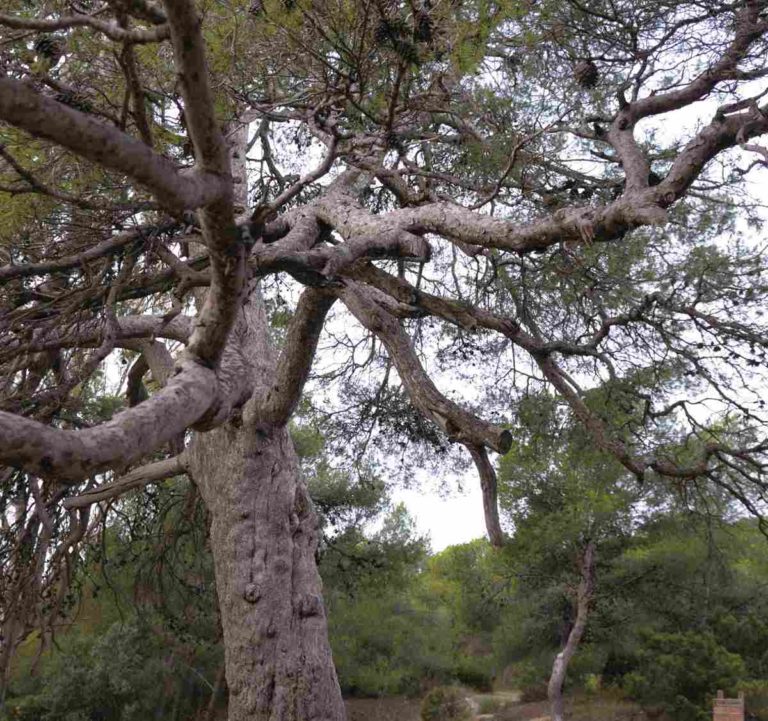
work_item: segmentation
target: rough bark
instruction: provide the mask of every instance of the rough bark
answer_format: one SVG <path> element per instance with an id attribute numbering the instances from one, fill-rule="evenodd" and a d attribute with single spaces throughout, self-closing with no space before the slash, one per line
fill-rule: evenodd
<path id="1" fill-rule="evenodd" d="M 238 318 L 223 356 L 237 355 L 244 365 L 241 375 L 249 375 L 252 395 L 241 417 L 209 432 L 196 434 L 187 453 L 189 472 L 197 484 L 211 517 L 210 537 L 223 633 L 230 721 L 343 721 L 345 712 L 329 644 L 321 581 L 314 558 L 319 538 L 318 521 L 301 474 L 287 424 L 306 377 L 323 319 L 334 298 L 312 289 L 305 292 L 279 358 L 271 345 L 262 297 L 256 285 Z"/>
<path id="2" fill-rule="evenodd" d="M 181 174 L 170 160 L 155 153 L 142 142 L 61 103 L 35 92 L 28 83 L 0 77 L 0 119 L 25 130 L 34 136 L 54 142 L 101 166 L 129 176 L 150 190 L 162 204 L 175 212 L 203 206 L 227 192 L 227 186 L 221 177 L 214 172 Z M 56 123 L 51 122 L 52 117 L 58 118 Z"/>
<path id="3" fill-rule="evenodd" d="M 564 709 L 563 688 L 569 664 L 576 651 L 585 631 L 594 587 L 595 544 L 589 541 L 584 551 L 581 561 L 581 578 L 577 592 L 576 605 L 576 619 L 563 648 L 555 657 L 548 685 L 548 696 L 550 704 L 552 721 L 564 721 Z"/>
<path id="4" fill-rule="evenodd" d="M 64 430 L 44 425 L 17 415 L 0 411 L 0 437 L 4 440 L 0 451 L 0 461 L 11 466 L 21 467 L 43 478 L 56 477 L 60 482 L 79 481 L 86 476 L 112 468 L 119 463 L 127 465 L 140 459 L 156 448 L 169 442 L 185 429 L 201 418 L 217 397 L 217 381 L 214 371 L 188 361 L 182 364 L 184 370 L 170 380 L 167 386 L 144 402 L 117 415 L 110 421 L 83 431 Z"/>
<path id="5" fill-rule="evenodd" d="M 299 476 L 297 460 L 286 426 L 239 427 L 229 425 L 196 437 L 190 450 L 190 467 L 211 515 L 210 539 L 215 565 L 217 591 L 223 628 L 230 721 L 341 721 L 345 715 L 329 645 L 320 578 L 314 561 L 319 534 L 317 518 L 305 486 Z"/>

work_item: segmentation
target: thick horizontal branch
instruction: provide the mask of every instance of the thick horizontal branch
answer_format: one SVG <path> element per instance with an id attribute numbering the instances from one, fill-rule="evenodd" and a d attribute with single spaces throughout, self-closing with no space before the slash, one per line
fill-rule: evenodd
<path id="1" fill-rule="evenodd" d="M 659 194 L 648 192 L 628 199 L 624 197 L 604 207 L 575 207 L 563 209 L 546 218 L 523 226 L 515 220 L 498 218 L 472 211 L 459 205 L 443 202 L 432 203 L 417 207 L 393 211 L 385 215 L 385 220 L 413 233 L 430 232 L 471 245 L 520 253 L 543 250 L 562 242 L 589 243 L 595 241 L 610 241 L 620 237 L 629 230 L 639 226 L 666 223 L 666 214 L 659 204 Z"/>
<path id="2" fill-rule="evenodd" d="M 405 228 L 398 218 L 388 214 L 377 216 L 372 214 L 360 205 L 354 195 L 355 184 L 337 183 L 316 203 L 317 218 L 335 229 L 348 242 L 337 247 L 323 270 L 325 276 L 336 276 L 349 267 L 357 260 L 364 257 L 393 257 L 422 262 L 428 261 L 431 255 L 430 246 L 422 236 Z"/>
<path id="3" fill-rule="evenodd" d="M 11 413 L 0 412 L 0 463 L 20 468 L 39 476 L 65 482 L 78 482 L 90 475 L 133 463 L 167 443 L 196 422 L 210 407 L 219 394 L 215 372 L 193 361 L 182 361 L 179 373 L 168 382 L 167 386 L 141 404 L 117 414 L 113 419 L 90 429 L 76 431 L 57 429 Z"/>
<path id="4" fill-rule="evenodd" d="M 688 143 L 675 160 L 667 177 L 658 186 L 634 189 L 608 205 L 564 208 L 545 218 L 522 226 L 516 220 L 493 217 L 472 211 L 459 205 L 445 202 L 435 202 L 416 207 L 400 209 L 378 216 L 369 215 L 365 225 L 361 224 L 367 234 L 383 233 L 392 234 L 398 231 L 414 234 L 435 233 L 466 244 L 520 253 L 543 250 L 563 242 L 591 243 L 614 241 L 636 227 L 651 225 L 664 225 L 667 221 L 666 209 L 682 196 L 691 184 L 697 179 L 708 162 L 721 152 L 768 132 L 768 108 L 753 108 L 743 112 L 716 118 Z M 636 164 L 642 165 L 643 159 L 637 159 Z"/>
<path id="5" fill-rule="evenodd" d="M 211 172 L 180 173 L 172 161 L 156 153 L 141 141 L 84 113 L 37 92 L 28 83 L 0 77 L 0 119 L 37 137 L 54 142 L 80 156 L 103 167 L 126 175 L 151 191 L 162 205 L 175 212 L 202 207 L 209 204 L 226 193 L 228 183 L 221 173 Z"/>
<path id="6" fill-rule="evenodd" d="M 616 129 L 611 136 L 627 165 L 628 178 L 627 191 L 615 201 L 602 206 L 576 206 L 564 208 L 544 218 L 525 224 L 472 211 L 460 205 L 446 202 L 433 202 L 374 215 L 357 206 L 353 199 L 342 193 L 330 193 L 320 205 L 319 216 L 348 238 L 359 237 L 362 244 L 370 237 L 391 238 L 396 242 L 419 237 L 425 233 L 435 233 L 458 243 L 519 253 L 544 250 L 562 242 L 586 243 L 615 241 L 634 228 L 650 225 L 664 225 L 667 221 L 666 209 L 683 196 L 711 160 L 721 152 L 768 132 L 768 108 L 755 106 L 742 112 L 718 116 L 686 145 L 675 160 L 667 177 L 658 186 L 648 187 L 648 163 L 632 137 L 631 125 L 622 130 Z"/>
<path id="7" fill-rule="evenodd" d="M 84 508 L 99 502 L 116 498 L 132 490 L 187 472 L 187 463 L 186 452 L 170 458 L 136 468 L 117 480 L 109 484 L 105 484 L 77 496 L 66 498 L 62 504 L 66 509 Z"/>
<path id="8" fill-rule="evenodd" d="M 31 340 L 24 340 L 12 334 L 0 334 L 0 362 L 22 353 L 36 353 L 48 350 L 77 347 L 91 347 L 102 342 L 104 335 L 104 323 L 100 320 L 95 320 L 85 323 L 77 323 L 67 328 L 57 324 L 45 329 L 38 329 Z M 192 323 L 190 318 L 180 315 L 170 319 L 159 316 L 148 316 L 124 316 L 115 318 L 115 342 L 118 347 L 127 347 L 133 341 L 156 338 L 162 338 L 187 343 L 192 330 Z"/>
<path id="9" fill-rule="evenodd" d="M 49 32 L 77 27 L 90 27 L 102 33 L 116 42 L 138 44 L 157 42 L 167 39 L 170 35 L 169 27 L 165 24 L 150 28 L 143 28 L 127 29 L 120 27 L 116 21 L 105 21 L 89 15 L 79 14 L 64 16 L 54 19 L 23 18 L 4 14 L 0 14 L 0 26 L 24 30 L 34 30 Z"/>

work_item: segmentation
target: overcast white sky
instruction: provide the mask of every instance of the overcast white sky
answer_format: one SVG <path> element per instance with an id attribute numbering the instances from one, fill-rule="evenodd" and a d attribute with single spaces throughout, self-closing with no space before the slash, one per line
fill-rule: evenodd
<path id="1" fill-rule="evenodd" d="M 417 489 L 399 490 L 393 494 L 395 501 L 404 503 L 413 517 L 420 532 L 429 535 L 433 551 L 440 551 L 448 546 L 463 543 L 486 535 L 483 516 L 482 497 L 478 480 L 470 477 L 464 485 L 464 491 L 454 491 L 450 496 L 442 497 L 434 491 Z"/>

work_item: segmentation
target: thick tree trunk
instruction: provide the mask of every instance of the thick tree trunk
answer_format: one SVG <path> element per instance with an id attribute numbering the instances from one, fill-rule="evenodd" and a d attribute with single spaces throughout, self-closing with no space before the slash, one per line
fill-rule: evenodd
<path id="1" fill-rule="evenodd" d="M 296 454 L 285 422 L 268 424 L 260 421 L 259 414 L 276 380 L 277 363 L 259 287 L 252 286 L 230 337 L 226 375 L 220 368 L 219 379 L 235 386 L 246 373 L 253 378 L 254 393 L 244 409 L 242 425 L 231 422 L 215 430 L 196 435 L 189 449 L 189 470 L 211 515 L 210 537 L 224 645 L 229 721 L 344 721 L 345 711 L 329 645 L 321 582 L 315 559 L 318 537 L 318 521 L 299 470 Z M 248 135 L 246 123 L 236 123 L 228 130 L 236 204 L 247 208 L 247 177 L 245 162 Z M 306 377 L 288 379 L 299 391 Z"/>
<path id="2" fill-rule="evenodd" d="M 235 427 L 229 425 L 197 437 L 190 448 L 192 477 L 196 480 L 211 515 L 211 544 L 215 565 L 217 590 L 223 628 L 230 721 L 343 721 L 345 713 L 327 636 L 327 624 L 315 554 L 318 538 L 317 518 L 299 472 L 295 451 L 286 428 Z"/>
<path id="3" fill-rule="evenodd" d="M 577 607 L 576 619 L 563 648 L 555 658 L 548 686 L 548 695 L 551 712 L 551 721 L 564 721 L 564 708 L 563 689 L 569 663 L 576 651 L 585 631 L 594 585 L 594 570 L 595 548 L 594 543 L 588 542 L 581 560 L 581 578 L 577 593 L 576 603 Z"/>

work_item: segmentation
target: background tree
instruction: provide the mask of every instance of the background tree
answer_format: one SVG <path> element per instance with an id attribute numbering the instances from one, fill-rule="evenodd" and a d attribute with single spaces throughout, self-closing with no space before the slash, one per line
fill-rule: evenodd
<path id="1" fill-rule="evenodd" d="M 716 487 L 699 486 L 691 497 L 660 485 L 639 487 L 615 462 L 590 444 L 581 427 L 571 425 L 553 398 L 544 397 L 521 406 L 516 435 L 520 440 L 500 462 L 500 505 L 514 532 L 499 567 L 509 580 L 505 607 L 496 623 L 494 643 L 504 660 L 520 665 L 519 681 L 532 699 L 547 677 L 553 718 L 564 713 L 563 686 L 571 659 L 577 669 L 572 684 L 593 689 L 597 682 L 618 686 L 649 709 L 665 710 L 676 718 L 699 719 L 711 714 L 711 699 L 716 689 L 752 688 L 745 680 L 756 679 L 751 704 L 758 703 L 764 671 L 760 652 L 735 629 L 749 626 L 760 645 L 764 542 L 757 521 L 741 518 L 733 500 Z"/>
<path id="2" fill-rule="evenodd" d="M 562 721 L 565 713 L 563 692 L 569 665 L 587 631 L 592 608 L 598 595 L 611 596 L 610 584 L 604 587 L 602 576 L 626 547 L 636 526 L 644 516 L 651 515 L 657 510 L 650 489 L 641 487 L 615 459 L 596 448 L 588 435 L 551 396 L 530 397 L 518 409 L 516 440 L 508 453 L 501 460 L 499 473 L 501 506 L 514 530 L 512 544 L 508 551 L 521 594 L 545 599 L 551 606 L 547 614 L 533 613 L 548 620 L 548 630 L 540 629 L 544 638 L 556 636 L 560 647 L 552 665 L 547 691 L 553 721 Z"/>
<path id="3" fill-rule="evenodd" d="M 514 438 L 503 422 L 522 396 L 547 384 L 561 395 L 598 445 L 640 480 L 658 477 L 674 484 L 718 483 L 757 514 L 764 499 L 764 329 L 761 249 L 742 240 L 739 221 L 755 217 L 742 189 L 765 159 L 757 140 L 768 128 L 763 98 L 767 20 L 763 0 L 732 2 L 485 2 L 205 2 L 138 0 L 72 8 L 63 3 L 11 3 L 0 19 L 3 220 L 0 323 L 3 405 L 0 417 L 6 592 L 2 610 L 4 666 L 31 626 L 61 609 L 78 546 L 105 519 L 111 498 L 174 474 L 192 477 L 211 517 L 210 536 L 225 645 L 230 719 L 339 719 L 344 711 L 327 641 L 325 613 L 315 561 L 317 522 L 288 432 L 324 328 L 334 347 L 319 375 L 318 412 L 328 414 L 351 399 L 344 423 L 350 462 L 411 440 L 444 454 L 451 443 L 466 449 L 480 473 L 490 539 L 500 545 L 495 473 L 487 452 L 505 452 Z M 134 352 L 126 379 L 127 408 L 98 423 L 83 417 L 82 390 L 120 350 Z M 584 390 L 608 381 L 627 406 L 624 419 L 606 415 Z M 437 387 L 459 377 L 464 392 L 449 396 Z M 679 121 L 685 108 L 703 109 L 691 128 Z M 289 323 L 273 333 L 269 314 Z M 386 414 L 393 406 L 419 412 Z"/>

